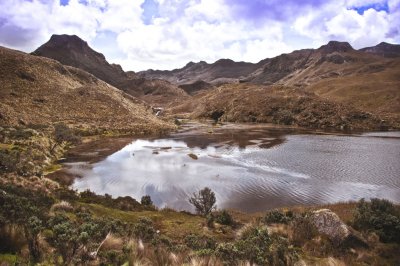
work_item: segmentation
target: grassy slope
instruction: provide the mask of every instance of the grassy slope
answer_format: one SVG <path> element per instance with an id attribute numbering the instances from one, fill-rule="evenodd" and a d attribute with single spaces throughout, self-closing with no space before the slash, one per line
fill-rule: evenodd
<path id="1" fill-rule="evenodd" d="M 379 117 L 364 113 L 350 106 L 333 102 L 320 97 L 301 88 L 278 86 L 266 86 L 242 84 L 233 85 L 229 84 L 220 87 L 214 90 L 196 95 L 193 100 L 188 101 L 170 110 L 173 113 L 192 112 L 192 116 L 196 118 L 212 118 L 216 112 L 221 114 L 220 120 L 232 122 L 256 122 L 294 125 L 311 128 L 358 129 L 379 129 L 381 125 Z"/>
<path id="2" fill-rule="evenodd" d="M 372 112 L 381 115 L 398 118 L 400 114 L 400 59 L 390 59 L 357 51 L 352 51 L 333 55 L 344 58 L 345 62 L 340 64 L 327 60 L 318 62 L 320 56 L 317 54 L 310 65 L 304 69 L 300 69 L 279 81 L 278 83 L 290 86 L 299 86 L 303 87 L 308 91 L 313 92 L 322 97 L 342 103 L 350 104 L 364 111 Z"/>
<path id="3" fill-rule="evenodd" d="M 0 48 L 0 56 L 2 64 L 0 66 L 0 77 L 2 86 L 0 92 L 1 101 L 0 106 L 0 121 L 3 125 L 32 124 L 48 124 L 61 122 L 78 127 L 91 128 L 102 128 L 123 131 L 128 131 L 134 134 L 152 133 L 164 131 L 174 127 L 155 118 L 148 106 L 135 98 L 130 96 L 83 71 L 75 68 L 64 66 L 54 60 L 34 56 L 4 48 Z"/>

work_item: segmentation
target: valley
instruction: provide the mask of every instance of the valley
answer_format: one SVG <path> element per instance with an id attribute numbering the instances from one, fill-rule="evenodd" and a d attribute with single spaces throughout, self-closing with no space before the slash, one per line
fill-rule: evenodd
<path id="1" fill-rule="evenodd" d="M 400 215 L 399 205 L 400 75 L 400 45 L 385 43 L 357 50 L 344 42 L 331 41 L 317 49 L 305 49 L 252 63 L 221 59 L 214 63 L 190 62 L 181 69 L 167 70 L 124 71 L 121 66 L 107 62 L 104 55 L 92 49 L 87 42 L 74 35 L 55 35 L 30 54 L 0 46 L 0 204 L 0 262 L 9 264 L 73 265 L 198 265 L 285 265 L 396 265 L 400 260 L 398 255 Z M 205 188 L 211 189 L 208 199 L 216 198 L 209 212 L 200 212 L 192 200 L 200 198 Z M 345 232 L 339 236 L 326 231 Z M 319 219 L 332 222 L 321 224 Z"/>

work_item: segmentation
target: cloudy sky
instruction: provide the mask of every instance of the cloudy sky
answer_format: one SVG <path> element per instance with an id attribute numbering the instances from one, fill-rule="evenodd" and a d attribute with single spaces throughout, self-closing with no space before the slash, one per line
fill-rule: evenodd
<path id="1" fill-rule="evenodd" d="M 356 48 L 376 45 L 380 42 L 400 43 L 400 0 L 0 0 L 0 45 L 30 52 L 48 40 L 52 34 L 75 34 L 88 42 L 91 47 L 104 54 L 109 62 L 121 64 L 125 70 L 170 69 L 184 66 L 189 61 L 197 62 L 203 60 L 211 63 L 221 58 L 230 58 L 237 61 L 257 62 L 265 58 L 303 48 L 315 48 L 331 40 L 347 41 Z"/>

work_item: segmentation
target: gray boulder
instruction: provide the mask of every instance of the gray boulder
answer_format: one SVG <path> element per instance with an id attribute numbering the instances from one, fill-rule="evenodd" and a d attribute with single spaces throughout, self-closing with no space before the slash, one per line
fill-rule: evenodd
<path id="1" fill-rule="evenodd" d="M 341 220 L 337 214 L 328 209 L 321 209 L 311 213 L 310 220 L 311 224 L 313 224 L 319 233 L 327 236 L 335 245 L 348 246 L 357 246 L 368 247 L 366 242 L 357 231 L 348 226 Z"/>

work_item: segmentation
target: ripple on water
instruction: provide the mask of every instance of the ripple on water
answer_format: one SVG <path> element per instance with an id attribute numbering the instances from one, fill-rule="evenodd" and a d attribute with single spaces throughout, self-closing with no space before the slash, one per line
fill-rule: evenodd
<path id="1" fill-rule="evenodd" d="M 73 187 L 79 190 L 89 189 L 102 194 L 106 193 L 116 196 L 124 196 L 129 195 L 137 199 L 146 194 L 150 195 L 157 206 L 191 210 L 188 200 L 192 193 L 208 185 L 216 193 L 218 206 L 222 208 L 236 208 L 245 211 L 258 211 L 287 205 L 328 203 L 374 197 L 383 197 L 400 203 L 400 137 L 400 133 L 382 134 L 368 134 L 352 136 L 318 135 L 288 135 L 284 138 L 259 129 L 246 135 L 242 130 L 240 138 L 249 137 L 245 142 L 242 138 L 241 143 L 251 144 L 240 148 L 234 140 L 223 138 L 224 134 L 220 134 L 215 137 L 207 135 L 207 142 L 201 139 L 201 145 L 196 146 L 194 136 L 174 136 L 174 139 L 144 140 L 137 140 L 96 164 L 76 163 L 67 165 L 69 173 L 84 177 L 75 181 Z M 280 144 L 268 149 L 263 148 L 259 145 L 276 142 Z M 192 153 L 199 157 L 196 161 L 187 155 Z"/>

